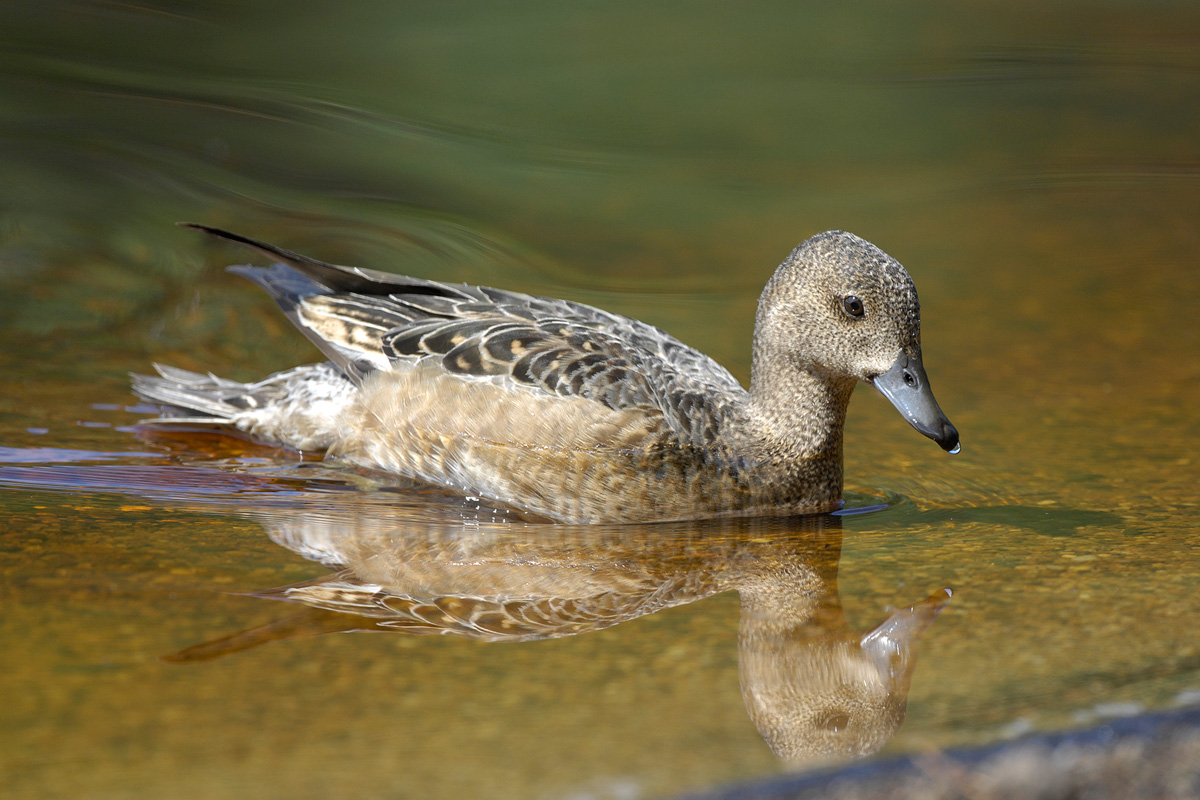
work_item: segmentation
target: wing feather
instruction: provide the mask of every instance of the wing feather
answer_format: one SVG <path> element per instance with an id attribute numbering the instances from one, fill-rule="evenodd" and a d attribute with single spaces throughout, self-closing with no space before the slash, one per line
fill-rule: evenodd
<path id="1" fill-rule="evenodd" d="M 505 380 L 554 395 L 585 398 L 615 409 L 640 407 L 660 414 L 683 440 L 697 440 L 715 427 L 730 401 L 745 391 L 727 370 L 657 327 L 583 304 L 464 284 L 450 284 L 328 264 L 234 234 L 200 226 L 192 226 L 276 258 L 281 262 L 269 268 L 243 267 L 232 268 L 266 288 L 293 321 L 352 380 L 361 382 L 370 372 L 424 359 L 439 359 L 446 372 L 467 379 Z"/>

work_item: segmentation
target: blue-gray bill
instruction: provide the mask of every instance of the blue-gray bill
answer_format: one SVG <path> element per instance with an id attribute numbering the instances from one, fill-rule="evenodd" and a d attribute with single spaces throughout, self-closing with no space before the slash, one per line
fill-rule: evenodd
<path id="1" fill-rule="evenodd" d="M 945 450 L 952 454 L 960 452 L 959 434 L 941 410 L 933 394 L 920 357 L 912 358 L 902 351 L 890 369 L 870 381 L 893 405 L 916 430 L 935 441 Z"/>

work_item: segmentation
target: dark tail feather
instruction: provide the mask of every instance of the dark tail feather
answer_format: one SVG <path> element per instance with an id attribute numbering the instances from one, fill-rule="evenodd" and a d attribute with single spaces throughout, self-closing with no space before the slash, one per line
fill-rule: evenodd
<path id="1" fill-rule="evenodd" d="M 456 287 L 437 282 L 360 268 L 344 267 L 317 260 L 285 249 L 217 228 L 195 223 L 181 222 L 179 226 L 200 231 L 217 238 L 244 246 L 287 265 L 325 288 L 322 293 L 350 292 L 368 295 L 402 294 L 443 296 L 457 298 L 478 299 L 473 295 Z M 237 267 L 236 272 L 266 286 L 256 275 Z"/>
<path id="2" fill-rule="evenodd" d="M 177 226 L 201 231 L 214 237 L 241 245 L 307 273 L 309 269 L 318 270 L 331 270 L 341 274 L 343 268 L 313 259 L 307 256 L 221 229 L 196 223 L 180 222 Z"/>

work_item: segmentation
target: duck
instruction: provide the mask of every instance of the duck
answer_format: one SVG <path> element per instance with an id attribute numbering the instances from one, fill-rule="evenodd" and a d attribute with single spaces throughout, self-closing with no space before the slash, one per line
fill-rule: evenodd
<path id="1" fill-rule="evenodd" d="M 919 297 L 902 264 L 868 241 L 841 229 L 819 233 L 799 244 L 776 269 L 758 299 L 749 389 L 715 361 L 653 325 L 580 303 L 467 284 L 456 284 L 331 264 L 209 225 L 180 223 L 219 239 L 243 246 L 272 260 L 271 266 L 236 265 L 227 269 L 259 285 L 327 360 L 286 370 L 248 384 L 155 363 L 156 375 L 132 375 L 134 394 L 160 408 L 160 416 L 140 423 L 158 427 L 218 429 L 362 468 L 390 473 L 513 510 L 535 520 L 575 523 L 640 523 L 734 515 L 824 513 L 842 503 L 844 426 L 851 393 L 860 381 L 873 385 L 915 429 L 952 454 L 960 451 L 959 434 L 937 404 L 922 362 Z"/>

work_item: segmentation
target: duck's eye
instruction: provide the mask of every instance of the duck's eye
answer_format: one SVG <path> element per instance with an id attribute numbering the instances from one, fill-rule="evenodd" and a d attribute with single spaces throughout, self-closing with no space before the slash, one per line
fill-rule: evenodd
<path id="1" fill-rule="evenodd" d="M 843 299 L 843 307 L 846 313 L 852 317 L 859 318 L 863 317 L 865 313 L 865 307 L 861 299 L 856 296 L 848 296 Z"/>
<path id="2" fill-rule="evenodd" d="M 834 711 L 827 714 L 819 720 L 820 727 L 831 733 L 841 733 L 849 725 L 850 719 L 850 715 L 842 711 Z"/>

